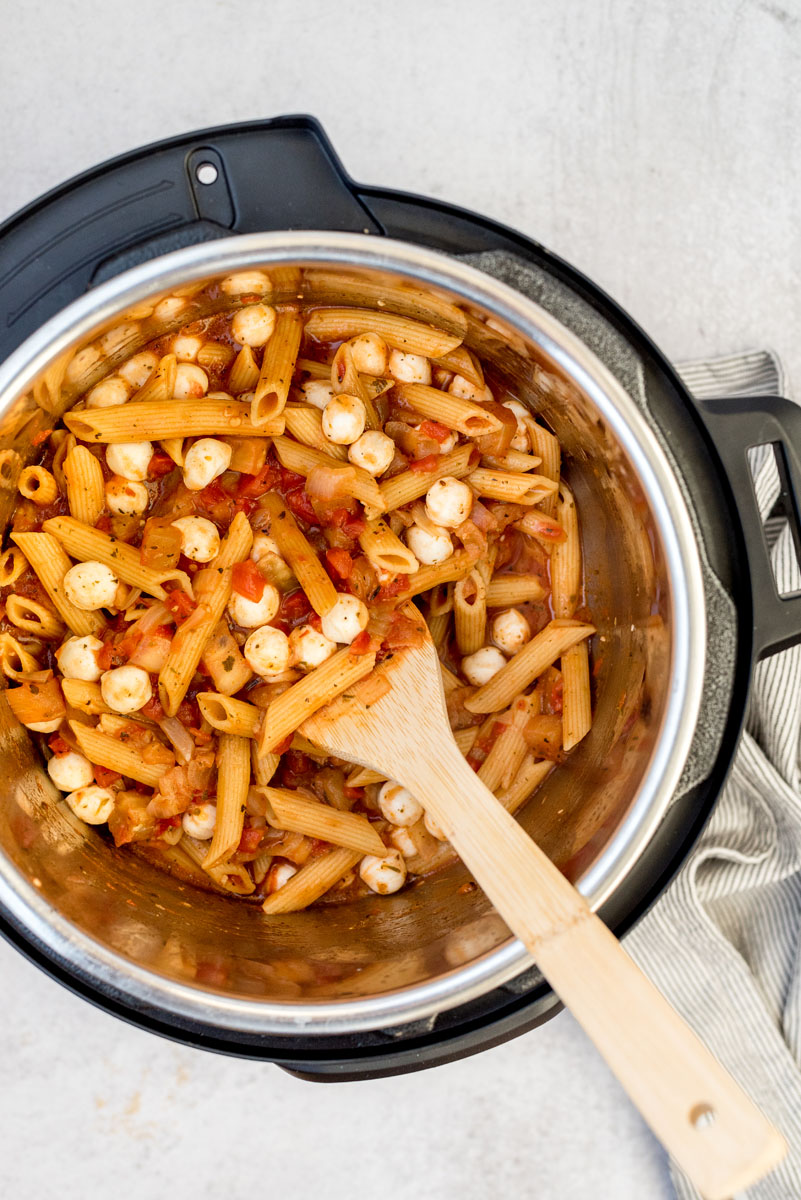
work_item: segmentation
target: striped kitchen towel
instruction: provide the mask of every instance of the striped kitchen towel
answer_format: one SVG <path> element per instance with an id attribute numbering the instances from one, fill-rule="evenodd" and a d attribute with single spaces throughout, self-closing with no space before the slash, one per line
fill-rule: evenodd
<path id="1" fill-rule="evenodd" d="M 625 941 L 626 948 L 787 1138 L 791 1150 L 785 1162 L 747 1193 L 750 1200 L 790 1200 L 801 1197 L 801 770 L 801 645 L 773 656 L 757 665 L 748 722 L 726 787 L 696 848 L 667 892 Z M 690 362 L 678 367 L 686 386 L 697 396 L 785 394 L 782 366 L 772 352 L 758 351 L 711 360 Z M 773 452 L 766 448 L 752 464 L 759 507 L 772 535 L 772 562 L 781 591 L 801 588 L 801 578 L 788 525 L 768 520 L 780 490 Z M 680 1200 L 694 1200 L 699 1194 L 672 1162 L 671 1175 Z"/>

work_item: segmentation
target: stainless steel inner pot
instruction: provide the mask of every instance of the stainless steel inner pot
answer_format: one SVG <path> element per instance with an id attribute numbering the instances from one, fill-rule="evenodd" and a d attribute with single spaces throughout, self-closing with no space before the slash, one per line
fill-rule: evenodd
<path id="1" fill-rule="evenodd" d="M 620 384 L 582 342 L 532 301 L 467 265 L 407 243 L 351 234 L 281 232 L 208 242 L 150 262 L 96 288 L 49 321 L 0 367 L 0 521 L 8 524 L 19 467 L 32 456 L 32 438 L 91 386 L 148 340 L 212 309 L 196 296 L 202 283 L 251 266 L 271 272 L 278 298 L 380 307 L 448 327 L 455 304 L 467 315 L 466 343 L 497 370 L 553 428 L 565 449 L 565 469 L 580 506 L 588 602 L 595 620 L 595 716 L 592 732 L 522 811 L 521 822 L 596 907 L 622 885 L 663 816 L 688 754 L 700 702 L 705 656 L 705 605 L 697 546 L 688 511 L 670 466 L 642 415 Z M 129 849 L 116 850 L 103 835 L 77 821 L 51 785 L 27 736 L 2 698 L 0 702 L 0 771 L 6 784 L 0 814 L 0 901 L 15 923 L 60 966 L 144 1008 L 153 1006 L 207 1027 L 270 1034 L 332 1035 L 398 1026 L 455 1007 L 506 982 L 531 966 L 529 957 L 476 889 L 462 889 L 469 873 L 458 863 L 396 896 L 267 919 L 256 908 L 169 876 Z M 156 303 L 178 293 L 187 304 L 177 315 Z"/>

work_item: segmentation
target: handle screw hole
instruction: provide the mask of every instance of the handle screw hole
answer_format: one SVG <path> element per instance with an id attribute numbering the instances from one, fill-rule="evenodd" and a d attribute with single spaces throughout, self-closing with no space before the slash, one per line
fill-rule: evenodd
<path id="1" fill-rule="evenodd" d="M 705 1102 L 694 1106 L 689 1115 L 690 1122 L 696 1130 L 702 1131 L 713 1125 L 716 1119 L 716 1114 L 714 1108 Z"/>
<path id="2" fill-rule="evenodd" d="M 218 178 L 218 169 L 213 163 L 207 162 L 203 162 L 198 165 L 195 172 L 197 181 L 202 185 L 207 186 L 216 182 Z"/>

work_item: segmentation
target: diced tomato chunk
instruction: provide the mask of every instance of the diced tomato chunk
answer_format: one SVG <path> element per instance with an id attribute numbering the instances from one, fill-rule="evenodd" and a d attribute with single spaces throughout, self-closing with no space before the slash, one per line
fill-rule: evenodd
<path id="1" fill-rule="evenodd" d="M 376 598 L 379 600 L 384 600 L 393 598 L 405 592 L 409 585 L 409 580 L 408 575 L 401 573 L 391 580 L 381 586 Z"/>
<path id="2" fill-rule="evenodd" d="M 140 710 L 140 714 L 156 722 L 160 721 L 164 718 L 165 714 L 157 692 L 153 692 L 150 699 L 147 702 Z"/>
<path id="3" fill-rule="evenodd" d="M 103 670 L 108 670 L 112 667 L 113 653 L 113 648 L 111 642 L 105 641 L 102 646 L 97 655 L 98 666 Z"/>
<path id="4" fill-rule="evenodd" d="M 241 474 L 238 485 L 237 492 L 238 498 L 249 498 L 254 499 L 272 490 L 276 485 L 281 477 L 281 469 L 273 462 L 268 461 L 256 475 Z M 302 477 L 297 477 L 302 481 Z"/>
<path id="5" fill-rule="evenodd" d="M 350 652 L 355 655 L 360 656 L 370 653 L 373 648 L 373 639 L 371 635 L 367 630 L 362 630 L 356 637 L 350 645 Z"/>
<path id="6" fill-rule="evenodd" d="M 299 487 L 305 486 L 305 477 L 284 467 L 279 467 L 280 486 L 285 493 L 290 490 Z"/>
<path id="7" fill-rule="evenodd" d="M 349 578 L 353 570 L 353 559 L 351 554 L 346 550 L 339 548 L 331 548 L 326 551 L 326 562 L 330 572 L 344 580 Z"/>
<path id="8" fill-rule="evenodd" d="M 48 745 L 51 751 L 56 755 L 62 755 L 70 752 L 71 748 L 69 744 L 57 733 L 51 736 L 48 741 Z"/>
<path id="9" fill-rule="evenodd" d="M 345 785 L 343 789 L 345 797 L 352 800 L 361 800 L 364 796 L 364 788 L 360 787 L 352 787 Z"/>
<path id="10" fill-rule="evenodd" d="M 313 611 L 307 596 L 302 590 L 296 590 L 282 598 L 278 616 L 284 621 L 292 625 L 306 621 Z"/>
<path id="11" fill-rule="evenodd" d="M 297 487 L 287 492 L 286 497 L 287 503 L 295 516 L 300 518 L 311 525 L 317 524 L 317 516 L 304 487 Z"/>
<path id="12" fill-rule="evenodd" d="M 162 477 L 168 474 L 174 469 L 176 465 L 172 458 L 167 453 L 162 450 L 156 450 L 151 457 L 148 467 L 148 476 L 154 478 Z"/>
<path id="13" fill-rule="evenodd" d="M 409 464 L 409 469 L 414 471 L 423 472 L 427 472 L 432 471 L 438 464 L 441 457 L 437 454 L 432 454 L 419 459 L 413 460 Z"/>
<path id="14" fill-rule="evenodd" d="M 106 768 L 96 764 L 93 765 L 94 778 L 97 785 L 101 787 L 109 787 L 115 782 L 121 778 L 120 773 Z"/>
<path id="15" fill-rule="evenodd" d="M 34 446 L 37 446 L 44 443 L 53 431 L 52 427 L 40 431 L 32 437 L 31 441 Z"/>
<path id="16" fill-rule="evenodd" d="M 419 425 L 418 430 L 423 436 L 430 437 L 440 443 L 446 442 L 452 431 L 446 426 L 436 421 L 426 419 Z"/>
<path id="17" fill-rule="evenodd" d="M 331 511 L 324 520 L 325 526 L 341 529 L 346 535 L 354 540 L 367 528 L 367 523 L 361 515 L 354 513 L 345 508 L 338 508 Z"/>
<path id="18" fill-rule="evenodd" d="M 261 843 L 263 830 L 260 828 L 244 828 L 242 833 L 238 847 L 239 853 L 252 853 L 258 849 Z"/>
<path id="19" fill-rule="evenodd" d="M 233 566 L 232 575 L 232 589 L 248 600 L 256 602 L 260 601 L 266 585 L 266 580 L 259 570 L 255 562 L 250 559 L 237 563 Z"/>
<path id="20" fill-rule="evenodd" d="M 183 621 L 196 609 L 197 605 L 195 601 L 186 593 L 179 588 L 176 588 L 168 593 L 167 597 L 164 603 L 175 619 L 177 624 Z"/>

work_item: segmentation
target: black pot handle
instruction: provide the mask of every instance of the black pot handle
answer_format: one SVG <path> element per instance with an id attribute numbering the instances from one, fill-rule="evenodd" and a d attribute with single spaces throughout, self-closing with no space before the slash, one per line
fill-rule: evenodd
<path id="1" fill-rule="evenodd" d="M 741 522 L 748 560 L 753 600 L 753 642 L 755 657 L 761 658 L 801 642 L 801 591 L 782 596 L 778 593 L 770 561 L 761 518 L 758 511 L 748 455 L 749 448 L 765 444 L 774 445 L 781 484 L 781 503 L 792 530 L 797 558 L 801 561 L 801 524 L 799 520 L 799 500 L 801 496 L 801 408 L 787 399 L 770 395 L 759 397 L 710 399 L 696 402 L 727 473 Z"/>
<path id="2" fill-rule="evenodd" d="M 195 243 L 233 234 L 282 229 L 324 229 L 381 234 L 382 230 L 362 202 L 318 121 L 308 116 L 291 116 L 222 127 L 190 133 L 116 158 L 59 187 L 8 219 L 0 230 L 0 361 L 46 320 L 93 285 L 141 262 Z"/>

